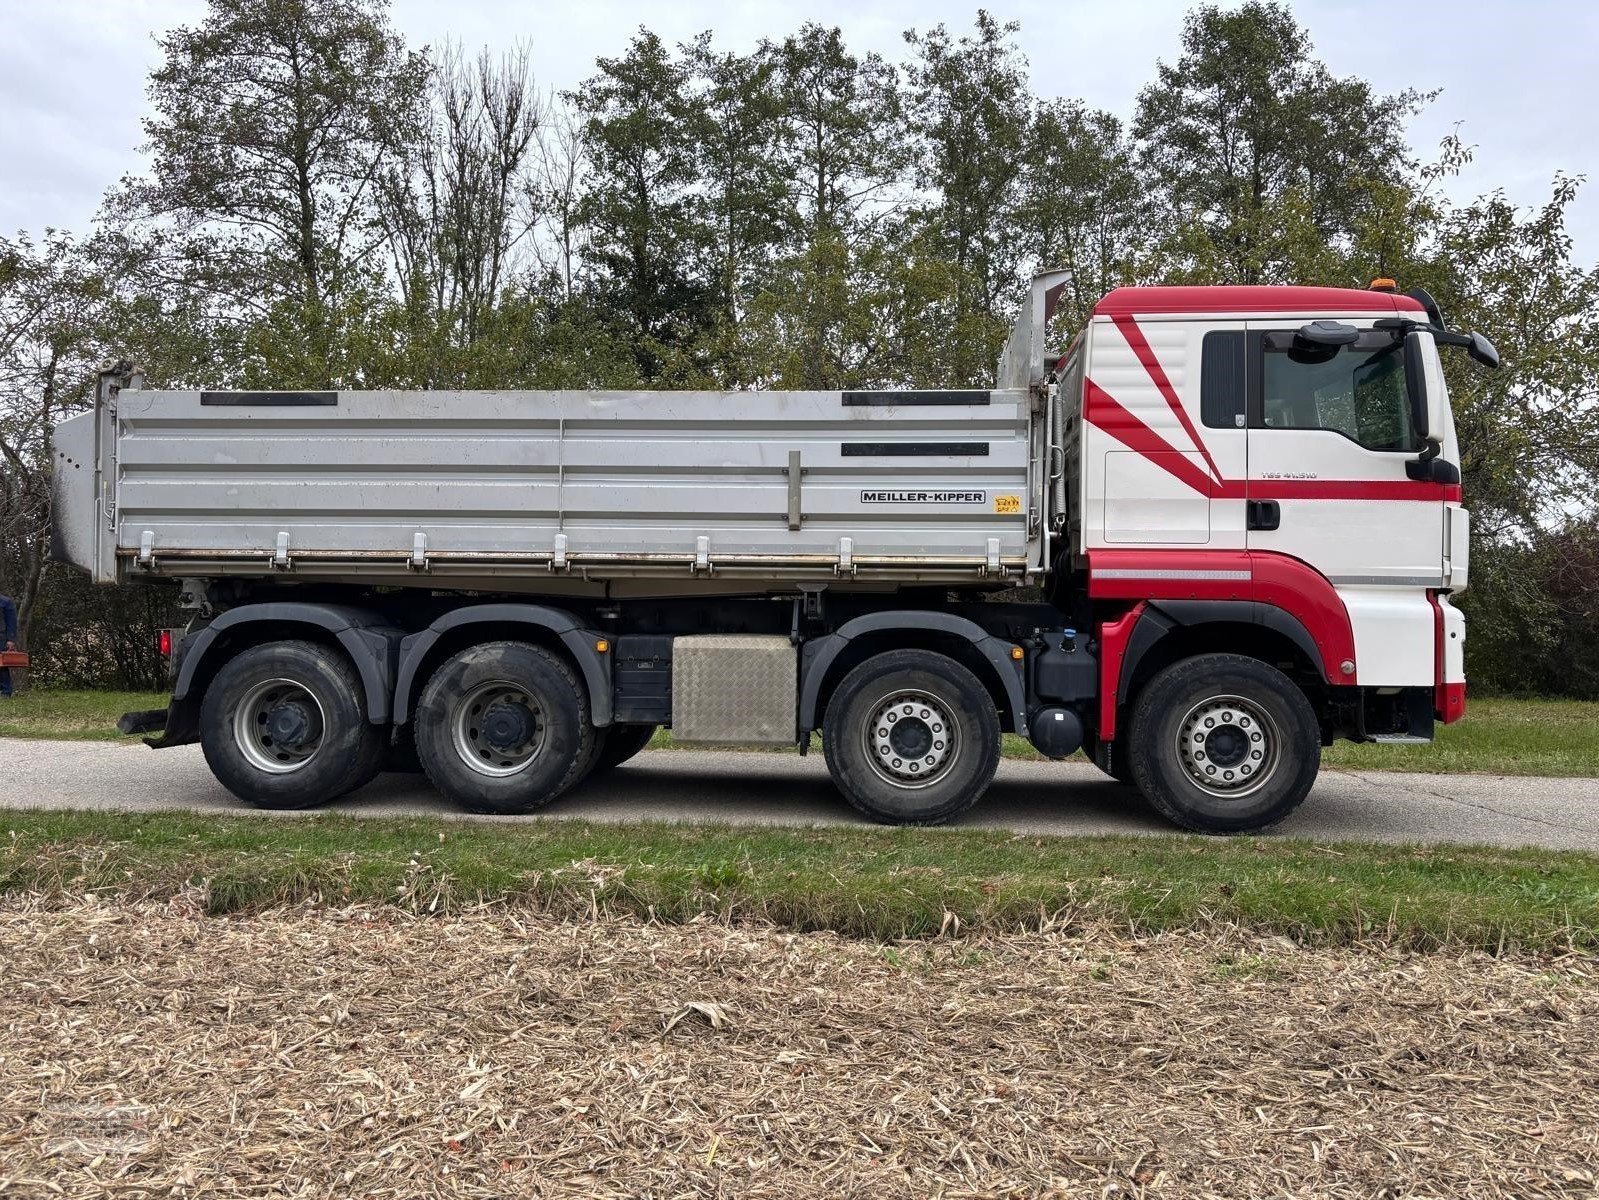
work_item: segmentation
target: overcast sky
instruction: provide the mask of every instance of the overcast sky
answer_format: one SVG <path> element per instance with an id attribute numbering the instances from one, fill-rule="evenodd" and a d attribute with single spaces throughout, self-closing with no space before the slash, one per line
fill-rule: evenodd
<path id="1" fill-rule="evenodd" d="M 1442 88 L 1442 94 L 1411 126 L 1412 143 L 1426 156 L 1457 122 L 1478 158 L 1450 190 L 1461 199 L 1500 187 L 1521 205 L 1542 201 L 1556 171 L 1593 174 L 1599 163 L 1599 5 L 1585 0 L 1435 3 L 1307 0 L 1294 6 L 1322 57 L 1336 74 L 1360 74 L 1382 91 Z M 86 229 L 103 193 L 123 174 L 138 168 L 146 74 L 157 59 L 152 33 L 200 19 L 204 0 L 0 0 L 0 232 Z M 528 41 L 541 87 L 569 87 L 591 73 L 595 56 L 619 54 L 632 30 L 644 22 L 672 42 L 710 27 L 723 47 L 744 51 L 763 37 L 779 38 L 808 19 L 842 27 L 851 48 L 901 55 L 903 29 L 945 22 L 953 31 L 969 29 L 977 4 L 948 0 L 725 0 L 719 4 L 590 0 L 498 2 L 494 0 L 393 0 L 394 21 L 413 46 L 459 40 L 469 49 Z M 992 0 L 984 6 L 1000 18 L 1018 20 L 1039 95 L 1068 96 L 1127 117 L 1157 61 L 1176 57 L 1185 0 Z M 1599 259 L 1599 179 L 1578 200 L 1572 226 L 1580 262 Z"/>

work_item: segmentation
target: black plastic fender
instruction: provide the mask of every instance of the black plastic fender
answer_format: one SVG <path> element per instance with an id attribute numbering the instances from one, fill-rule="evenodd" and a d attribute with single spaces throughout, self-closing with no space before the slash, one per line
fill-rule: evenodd
<path id="1" fill-rule="evenodd" d="M 799 731 L 808 731 L 817 728 L 817 710 L 821 689 L 831 665 L 855 637 L 887 630 L 929 631 L 957 635 L 972 643 L 994 670 L 1010 703 L 1014 733 L 1027 734 L 1027 709 L 1024 678 L 1024 663 L 1011 658 L 1012 642 L 992 635 L 969 619 L 948 613 L 920 610 L 893 610 L 862 615 L 846 622 L 834 632 L 804 643 L 800 667 Z"/>
<path id="2" fill-rule="evenodd" d="M 248 604 L 227 610 L 185 642 L 172 698 L 179 706 L 187 701 L 195 678 L 218 639 L 229 630 L 253 623 L 263 622 L 314 627 L 332 634 L 354 663 L 362 683 L 368 720 L 375 725 L 389 722 L 396 663 L 401 634 L 382 615 L 350 606 L 288 601 Z M 169 725 L 169 736 L 175 732 Z"/>
<path id="3" fill-rule="evenodd" d="M 1121 666 L 1117 695 L 1126 701 L 1140 660 L 1175 628 L 1214 623 L 1253 625 L 1281 634 L 1290 640 L 1325 677 L 1325 665 L 1315 641 L 1299 619 L 1275 605 L 1254 601 L 1214 600 L 1159 600 L 1149 601 L 1128 642 Z"/>
<path id="4" fill-rule="evenodd" d="M 457 608 L 439 617 L 427 628 L 405 637 L 400 643 L 393 716 L 395 726 L 408 723 L 412 688 L 427 653 L 446 632 L 473 624 L 518 624 L 541 628 L 556 635 L 579 668 L 589 693 L 591 721 L 597 728 L 612 724 L 613 714 L 610 656 L 595 650 L 596 641 L 609 636 L 586 628 L 572 613 L 541 605 L 510 603 L 493 603 Z"/>

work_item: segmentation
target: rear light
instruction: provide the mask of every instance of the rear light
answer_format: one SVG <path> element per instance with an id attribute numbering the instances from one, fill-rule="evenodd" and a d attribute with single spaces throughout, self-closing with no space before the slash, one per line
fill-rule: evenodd
<path id="1" fill-rule="evenodd" d="M 171 629 L 161 629 L 158 633 L 158 647 L 161 657 L 170 657 L 173 649 L 173 633 Z"/>

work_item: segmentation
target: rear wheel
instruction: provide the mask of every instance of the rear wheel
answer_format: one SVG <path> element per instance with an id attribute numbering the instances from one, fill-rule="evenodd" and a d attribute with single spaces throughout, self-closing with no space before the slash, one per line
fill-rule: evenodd
<path id="1" fill-rule="evenodd" d="M 442 793 L 473 812 L 523 814 L 544 806 L 580 779 L 592 762 L 596 733 L 589 721 L 587 696 L 575 673 L 562 659 L 532 644 L 505 641 L 488 643 L 464 650 L 440 666 L 423 689 L 413 724 L 418 755 L 428 777 Z"/>
<path id="2" fill-rule="evenodd" d="M 204 755 L 214 775 L 234 794 L 257 807 L 279 809 L 309 808 L 331 801 L 372 778 L 383 759 L 383 730 L 367 721 L 362 704 L 363 690 L 352 664 L 335 649 L 306 641 L 283 641 L 252 647 L 225 665 L 207 689 L 201 707 L 200 738 Z"/>
<path id="3" fill-rule="evenodd" d="M 829 701 L 824 721 L 824 752 L 833 781 L 853 806 L 879 822 L 928 826 L 946 821 L 975 804 L 992 781 L 1000 757 L 1000 729 L 994 702 L 978 679 L 965 667 L 946 656 L 920 649 L 883 653 L 859 665 L 847 675 Z"/>
<path id="4" fill-rule="evenodd" d="M 615 725 L 610 727 L 608 737 L 591 774 L 598 775 L 609 771 L 628 761 L 647 748 L 656 730 L 655 725 Z"/>
<path id="5" fill-rule="evenodd" d="M 1207 654 L 1177 662 L 1154 677 L 1137 698 L 1130 726 L 1130 762 L 1135 783 L 1156 809 L 1179 826 L 1205 834 L 1257 831 L 1281 821 L 1304 800 L 1316 780 L 1320 759 L 1320 732 L 1315 712 L 1301 689 L 1278 669 L 1257 660 L 1231 654 Z"/>

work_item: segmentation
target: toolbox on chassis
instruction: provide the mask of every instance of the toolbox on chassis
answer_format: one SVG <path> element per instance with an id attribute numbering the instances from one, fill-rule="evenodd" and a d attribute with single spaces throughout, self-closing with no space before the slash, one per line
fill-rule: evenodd
<path id="1" fill-rule="evenodd" d="M 444 793 L 478 811 L 526 812 L 638 752 L 659 725 L 689 743 L 807 745 L 819 729 L 832 778 L 853 805 L 885 822 L 942 822 L 976 801 L 994 776 L 1004 731 L 1059 759 L 1080 749 L 1186 828 L 1252 830 L 1280 819 L 1306 796 L 1329 740 L 1417 741 L 1464 712 L 1463 620 L 1448 598 L 1467 584 L 1468 532 L 1440 345 L 1498 364 L 1485 338 L 1453 332 L 1425 293 L 1285 287 L 1126 288 L 1105 296 L 1064 354 L 1047 348 L 1059 272 L 1035 278 L 990 389 L 819 392 L 435 392 L 147 390 L 132 367 L 103 373 L 95 407 L 56 429 L 54 553 L 105 581 L 172 581 L 195 618 L 174 648 L 170 707 L 123 719 L 159 747 L 198 741 L 223 784 L 259 806 L 307 806 L 335 799 L 411 754 Z"/>

